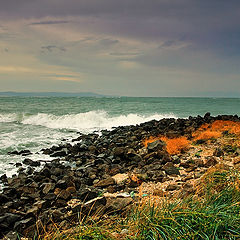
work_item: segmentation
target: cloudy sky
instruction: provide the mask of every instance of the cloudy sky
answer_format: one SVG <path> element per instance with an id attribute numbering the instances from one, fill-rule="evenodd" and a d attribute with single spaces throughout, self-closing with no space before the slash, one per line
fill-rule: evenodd
<path id="1" fill-rule="evenodd" d="M 93 92 L 112 95 L 141 96 L 240 96 L 240 0 L 86 0 L 0 0 L 0 91 L 38 91 Z"/>

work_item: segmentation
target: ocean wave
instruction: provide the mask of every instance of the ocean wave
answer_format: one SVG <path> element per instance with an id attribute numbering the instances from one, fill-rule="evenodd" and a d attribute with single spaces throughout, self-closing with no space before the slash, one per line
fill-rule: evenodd
<path id="1" fill-rule="evenodd" d="M 15 113 L 11 114 L 0 114 L 0 122 L 3 123 L 12 122 L 17 121 L 17 114 L 13 114 Z"/>
<path id="2" fill-rule="evenodd" d="M 149 115 L 131 114 L 115 116 L 110 116 L 107 112 L 103 111 L 90 111 L 90 112 L 58 116 L 53 114 L 39 113 L 31 116 L 22 114 L 21 116 L 16 114 L 10 114 L 0 115 L 0 122 L 15 122 L 17 121 L 23 124 L 37 125 L 42 126 L 49 128 L 60 129 L 71 129 L 86 132 L 103 129 L 110 129 L 113 127 L 129 125 L 134 125 L 138 124 L 155 119 L 159 120 L 163 118 L 176 118 L 175 114 L 155 114 Z"/>

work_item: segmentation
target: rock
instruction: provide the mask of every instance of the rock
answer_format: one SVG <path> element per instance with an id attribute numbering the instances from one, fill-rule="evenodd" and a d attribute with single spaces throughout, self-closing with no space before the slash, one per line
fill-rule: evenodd
<path id="1" fill-rule="evenodd" d="M 51 190 L 54 190 L 55 186 L 55 184 L 53 183 L 46 183 L 42 185 L 44 186 L 42 191 L 44 194 L 48 194 Z"/>
<path id="2" fill-rule="evenodd" d="M 166 191 L 172 191 L 176 190 L 180 188 L 177 184 L 170 184 L 166 187 Z"/>
<path id="3" fill-rule="evenodd" d="M 7 182 L 7 178 L 8 179 L 6 174 L 2 174 L 4 175 L 1 175 L 0 180 L 3 182 Z"/>
<path id="4" fill-rule="evenodd" d="M 90 215 L 94 214 L 96 211 L 96 209 L 99 214 L 102 210 L 103 210 L 105 206 L 107 201 L 105 197 L 98 197 L 89 201 L 84 204 L 79 204 L 73 207 L 72 209 L 73 213 L 77 213 L 79 212 Z"/>
<path id="5" fill-rule="evenodd" d="M 7 228 L 11 227 L 14 223 L 20 219 L 20 216 L 16 214 L 9 213 L 5 213 L 4 215 L 0 217 L 0 227 L 3 226 L 5 226 Z"/>
<path id="6" fill-rule="evenodd" d="M 58 151 L 53 153 L 49 156 L 52 157 L 64 157 L 68 154 L 64 151 Z"/>
<path id="7" fill-rule="evenodd" d="M 99 192 L 94 188 L 87 187 L 85 188 L 81 188 L 77 193 L 78 198 L 83 201 L 85 202 L 95 198 L 97 197 Z"/>
<path id="8" fill-rule="evenodd" d="M 11 231 L 5 235 L 3 239 L 4 240 L 18 240 L 19 239 L 18 236 L 17 232 Z"/>
<path id="9" fill-rule="evenodd" d="M 194 161 L 194 165 L 197 167 L 203 167 L 204 165 L 204 163 L 202 159 L 195 159 Z"/>
<path id="10" fill-rule="evenodd" d="M 23 150 L 19 151 L 20 152 L 16 151 L 8 152 L 8 154 L 15 155 L 21 155 L 26 156 L 32 154 L 29 150 Z"/>
<path id="11" fill-rule="evenodd" d="M 21 167 L 22 165 L 22 163 L 16 163 L 15 166 L 17 167 Z"/>
<path id="12" fill-rule="evenodd" d="M 235 157 L 237 158 L 234 158 L 232 162 L 233 162 L 234 165 L 236 165 L 240 163 L 240 157 Z"/>
<path id="13" fill-rule="evenodd" d="M 153 191 L 153 195 L 156 196 L 163 197 L 164 195 L 164 193 L 162 189 L 154 189 Z"/>
<path id="14" fill-rule="evenodd" d="M 53 221 L 56 222 L 60 222 L 65 214 L 60 210 L 58 209 L 54 209 L 56 210 L 53 210 L 51 214 L 52 216 Z"/>
<path id="15" fill-rule="evenodd" d="M 211 156 L 213 157 L 207 157 L 206 161 L 205 162 L 204 166 L 207 167 L 215 166 L 218 162 L 215 157 Z"/>
<path id="16" fill-rule="evenodd" d="M 212 113 L 208 112 L 204 115 L 204 119 L 209 119 L 211 115 L 211 114 Z"/>
<path id="17" fill-rule="evenodd" d="M 127 229 L 122 229 L 120 233 L 121 235 L 125 235 L 129 233 L 129 230 Z"/>
<path id="18" fill-rule="evenodd" d="M 108 212 L 116 212 L 124 210 L 126 207 L 132 203 L 133 203 L 133 199 L 130 197 L 118 197 L 114 198 L 110 197 L 111 198 L 107 198 L 106 208 Z"/>
<path id="19" fill-rule="evenodd" d="M 57 195 L 57 199 L 58 198 L 66 200 L 70 197 L 71 193 L 65 190 L 61 190 L 61 192 Z"/>
<path id="20" fill-rule="evenodd" d="M 95 184 L 95 187 L 103 187 L 101 188 L 107 187 L 111 185 L 115 185 L 115 181 L 114 178 L 111 177 L 103 180 L 100 180 L 99 182 Z"/>
<path id="21" fill-rule="evenodd" d="M 42 199 L 51 201 L 56 199 L 56 195 L 53 193 L 49 193 L 46 195 L 42 197 L 44 198 Z"/>
<path id="22" fill-rule="evenodd" d="M 25 229 L 34 223 L 34 219 L 30 217 L 30 218 L 25 219 L 17 222 L 15 222 L 14 227 L 14 229 L 18 231 L 23 231 L 21 230 Z"/>
<path id="23" fill-rule="evenodd" d="M 125 148 L 121 147 L 116 147 L 113 151 L 114 156 L 122 156 L 125 152 Z"/>
<path id="24" fill-rule="evenodd" d="M 119 173 L 111 177 L 114 179 L 114 180 L 117 185 L 118 183 L 118 185 L 123 183 L 127 181 L 129 178 L 128 174 L 124 173 L 120 174 L 122 173 Z"/>
<path id="25" fill-rule="evenodd" d="M 63 207 L 67 206 L 67 201 L 66 201 L 62 199 L 57 199 L 54 204 L 54 206 L 59 207 Z"/>
<path id="26" fill-rule="evenodd" d="M 57 189 L 58 188 L 65 189 L 67 188 L 67 184 L 66 180 L 59 180 L 56 184 Z"/>
<path id="27" fill-rule="evenodd" d="M 147 148 L 149 152 L 155 152 L 159 150 L 162 150 L 166 145 L 163 141 L 159 140 L 156 140 L 156 141 L 149 143 L 148 144 Z"/>
<path id="28" fill-rule="evenodd" d="M 27 159 L 24 159 L 23 163 L 27 165 L 29 165 L 33 167 L 37 167 L 41 165 L 40 162 L 31 160 L 32 159 L 25 158 Z"/>
<path id="29" fill-rule="evenodd" d="M 69 187 L 65 190 L 71 194 L 76 193 L 76 188 L 74 187 Z"/>
<path id="30" fill-rule="evenodd" d="M 180 173 L 178 169 L 176 168 L 172 162 L 168 162 L 161 168 L 167 173 L 165 174 L 172 175 L 180 175 Z"/>
<path id="31" fill-rule="evenodd" d="M 35 206 L 39 209 L 47 209 L 45 208 L 49 207 L 49 205 L 47 201 L 43 200 L 40 200 L 36 202 L 32 205 Z"/>
<path id="32" fill-rule="evenodd" d="M 35 215 L 36 216 L 38 211 L 38 207 L 37 206 L 33 206 L 33 207 L 27 210 L 26 214 L 29 215 Z"/>
<path id="33" fill-rule="evenodd" d="M 9 201 L 10 200 L 7 196 L 2 193 L 0 193 L 0 204 L 3 204 Z"/>
<path id="34" fill-rule="evenodd" d="M 213 156 L 219 157 L 224 156 L 224 153 L 221 148 L 216 148 L 214 152 L 213 151 Z"/>

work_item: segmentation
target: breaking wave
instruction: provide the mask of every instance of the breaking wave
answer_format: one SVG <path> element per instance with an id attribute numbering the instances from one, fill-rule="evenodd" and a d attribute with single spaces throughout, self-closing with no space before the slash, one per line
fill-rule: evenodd
<path id="1" fill-rule="evenodd" d="M 90 112 L 58 116 L 53 114 L 39 113 L 35 115 L 15 114 L 6 114 L 0 115 L 0 122 L 16 122 L 24 124 L 37 125 L 55 129 L 70 129 L 85 132 L 104 129 L 110 129 L 113 127 L 129 125 L 134 125 L 138 124 L 155 119 L 159 120 L 163 118 L 176 118 L 175 114 L 157 114 L 149 115 L 131 114 L 115 116 L 110 116 L 107 112 L 103 111 L 90 111 Z"/>

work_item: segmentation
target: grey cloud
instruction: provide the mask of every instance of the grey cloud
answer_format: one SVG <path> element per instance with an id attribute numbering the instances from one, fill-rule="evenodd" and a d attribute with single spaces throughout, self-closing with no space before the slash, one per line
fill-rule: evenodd
<path id="1" fill-rule="evenodd" d="M 42 46 L 41 48 L 43 53 L 44 52 L 45 52 L 46 49 L 48 52 L 53 52 L 53 50 L 56 50 L 64 52 L 67 50 L 63 47 L 59 47 L 55 45 L 49 45 L 47 46 Z"/>
<path id="2" fill-rule="evenodd" d="M 222 54 L 227 54 L 227 53 L 240 55 L 239 42 L 236 41 L 235 31 L 239 33 L 240 5 L 240 0 L 200 0 L 147 0 L 123 0 L 119 1 L 107 0 L 67 0 L 20 0 L 8 0 L 1 4 L 0 14 L 3 19 L 16 18 L 42 18 L 47 17 L 60 18 L 64 20 L 40 20 L 32 23 L 32 25 L 47 24 L 59 24 L 70 23 L 63 18 L 66 17 L 79 17 L 93 19 L 97 20 L 93 23 L 88 23 L 85 27 L 104 34 L 125 36 L 146 41 L 166 41 L 166 44 L 171 44 L 171 39 L 176 39 L 183 35 L 192 43 L 192 47 L 206 49 Z M 84 27 L 81 23 L 71 22 L 75 29 L 80 31 Z M 225 50 L 221 52 L 222 45 Z"/>
<path id="3" fill-rule="evenodd" d="M 62 24 L 69 23 L 69 21 L 62 21 L 58 20 L 60 21 L 43 21 L 30 23 L 29 25 L 45 25 L 58 24 Z"/>
<path id="4" fill-rule="evenodd" d="M 117 56 L 136 56 L 140 54 L 136 52 L 113 52 L 108 55 Z"/>
<path id="5" fill-rule="evenodd" d="M 160 48 L 170 47 L 176 45 L 176 41 L 172 40 L 168 40 L 166 41 L 162 44 L 158 47 Z"/>
<path id="6" fill-rule="evenodd" d="M 112 39 L 108 39 L 110 38 L 106 39 L 103 39 L 99 40 L 99 43 L 103 46 L 109 46 L 114 45 L 120 42 L 118 41 L 120 40 Z"/>

